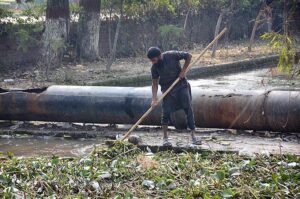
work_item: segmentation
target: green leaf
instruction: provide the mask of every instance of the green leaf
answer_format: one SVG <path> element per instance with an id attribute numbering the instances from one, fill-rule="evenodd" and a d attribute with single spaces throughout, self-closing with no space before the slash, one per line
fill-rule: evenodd
<path id="1" fill-rule="evenodd" d="M 203 199 L 210 199 L 210 197 L 209 196 L 205 194 L 203 197 Z"/>
<path id="2" fill-rule="evenodd" d="M 300 172 L 298 172 L 295 176 L 295 178 L 294 176 L 295 181 L 300 183 Z"/>
<path id="3" fill-rule="evenodd" d="M 233 197 L 236 193 L 230 189 L 225 189 L 222 194 L 223 198 L 229 198 Z"/>
<path id="4" fill-rule="evenodd" d="M 56 157 L 54 158 L 53 158 L 51 163 L 54 165 L 57 165 L 59 163 L 59 159 Z"/>
<path id="5" fill-rule="evenodd" d="M 221 181 L 225 179 L 225 173 L 222 169 L 221 171 L 217 171 L 213 176 L 218 180 Z"/>
<path id="6" fill-rule="evenodd" d="M 12 159 L 14 157 L 14 153 L 11 152 L 7 152 L 7 154 L 8 158 Z"/>
<path id="7" fill-rule="evenodd" d="M 278 175 L 276 173 L 272 173 L 272 178 L 273 182 L 278 183 Z"/>
<path id="8" fill-rule="evenodd" d="M 282 181 L 286 182 L 290 180 L 290 176 L 284 173 L 281 173 L 280 177 L 281 176 Z"/>

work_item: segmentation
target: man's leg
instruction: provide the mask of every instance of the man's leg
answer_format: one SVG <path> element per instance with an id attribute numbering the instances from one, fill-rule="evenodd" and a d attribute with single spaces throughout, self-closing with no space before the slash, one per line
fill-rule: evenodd
<path id="1" fill-rule="evenodd" d="M 172 146 L 171 142 L 168 139 L 168 126 L 170 119 L 170 112 L 172 104 L 172 100 L 170 96 L 166 96 L 163 100 L 162 107 L 162 116 L 161 121 L 163 132 L 163 146 Z"/>
<path id="2" fill-rule="evenodd" d="M 182 89 L 179 95 L 181 103 L 186 115 L 189 129 L 191 130 L 191 136 L 193 144 L 197 144 L 197 145 L 201 144 L 201 139 L 196 137 L 195 134 L 195 122 L 194 115 L 192 107 L 191 98 L 191 93 L 189 87 Z"/>
<path id="3" fill-rule="evenodd" d="M 163 140 L 168 140 L 168 125 L 162 125 L 163 133 Z"/>
<path id="4" fill-rule="evenodd" d="M 189 107 L 184 109 L 185 112 L 187 117 L 188 127 L 190 128 L 191 132 L 191 136 L 193 144 L 199 145 L 200 143 L 201 145 L 201 139 L 196 137 L 195 134 L 195 123 L 193 111 L 191 106 Z"/>

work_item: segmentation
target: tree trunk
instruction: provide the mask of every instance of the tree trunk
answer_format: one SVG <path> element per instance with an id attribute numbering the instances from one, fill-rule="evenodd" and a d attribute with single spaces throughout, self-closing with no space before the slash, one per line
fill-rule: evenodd
<path id="1" fill-rule="evenodd" d="M 112 50 L 110 54 L 109 60 L 106 66 L 106 70 L 109 71 L 111 70 L 111 67 L 115 59 L 116 49 L 119 36 L 120 29 L 121 27 L 121 23 L 123 16 L 123 10 L 124 4 L 124 0 L 121 0 L 120 16 L 117 26 L 115 34 L 115 36 Z"/>
<path id="2" fill-rule="evenodd" d="M 288 36 L 288 8 L 287 3 L 288 5 L 288 0 L 284 0 L 284 4 L 283 17 L 283 27 L 284 35 L 287 36 Z"/>
<path id="3" fill-rule="evenodd" d="M 59 67 L 61 63 L 65 47 L 65 43 L 68 37 L 69 23 L 70 14 L 69 11 L 69 0 L 47 0 L 46 19 L 45 26 L 45 30 L 43 34 L 43 41 L 42 54 L 40 62 L 40 65 L 45 66 L 46 71 L 46 77 L 48 80 L 48 72 L 50 67 Z"/>
<path id="4" fill-rule="evenodd" d="M 266 12 L 267 18 L 267 24 L 268 32 L 272 32 L 272 9 L 269 5 L 268 7 L 267 5 L 266 10 L 267 14 Z"/>
<path id="5" fill-rule="evenodd" d="M 183 29 L 184 29 L 185 32 L 186 30 L 188 19 L 190 12 L 191 8 L 189 8 L 185 18 L 184 25 Z"/>
<path id="6" fill-rule="evenodd" d="M 248 48 L 248 52 L 251 52 L 252 51 L 252 47 L 256 31 L 260 21 L 260 19 L 264 12 L 265 4 L 265 2 L 261 7 L 259 12 L 255 20 L 255 21 L 252 31 L 250 39 Z"/>
<path id="7" fill-rule="evenodd" d="M 230 8 L 227 14 L 227 19 L 225 25 L 225 26 L 227 29 L 227 31 L 226 31 L 224 39 L 225 39 L 225 46 L 227 54 L 228 54 L 229 38 L 229 34 L 231 30 L 232 23 L 232 19 L 234 15 L 235 11 L 234 11 L 236 7 L 236 0 L 231 0 L 231 3 Z"/>
<path id="8" fill-rule="evenodd" d="M 109 48 L 109 52 L 113 51 L 112 50 L 111 34 L 111 28 L 112 14 L 112 4 L 110 5 L 109 14 L 109 20 L 108 24 L 109 22 L 108 27 L 108 38 Z"/>
<path id="9" fill-rule="evenodd" d="M 222 21 L 224 13 L 225 12 L 221 11 L 220 15 L 219 15 L 215 30 L 214 37 L 215 37 L 219 34 L 220 28 Z M 216 52 L 218 43 L 217 45 L 217 42 L 213 45 L 212 50 L 212 56 L 214 59 Z"/>
<path id="10" fill-rule="evenodd" d="M 79 23 L 80 28 L 79 29 L 78 35 L 80 35 L 80 58 L 82 58 L 89 61 L 93 61 L 99 58 L 99 41 L 100 19 L 100 12 L 101 0 L 80 0 L 80 5 L 83 9 L 83 12 L 80 14 Z"/>
<path id="11" fill-rule="evenodd" d="M 225 26 L 227 29 L 226 33 L 225 34 L 225 39 L 226 45 L 226 49 L 228 45 L 228 40 L 231 24 L 232 18 L 234 11 L 235 6 L 236 4 L 236 0 L 231 0 L 231 4 L 229 9 L 221 11 L 216 25 L 214 37 L 215 37 L 219 34 L 220 28 L 224 15 L 226 16 L 225 19 Z M 212 55 L 213 59 L 215 57 L 218 44 L 218 40 L 213 46 L 212 49 Z"/>

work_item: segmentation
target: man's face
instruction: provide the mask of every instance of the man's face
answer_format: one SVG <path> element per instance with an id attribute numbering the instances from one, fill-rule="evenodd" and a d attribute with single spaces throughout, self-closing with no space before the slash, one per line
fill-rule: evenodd
<path id="1" fill-rule="evenodd" d="M 159 59 L 160 61 L 160 56 L 157 57 L 155 57 L 149 60 L 153 63 L 151 64 L 154 64 L 158 63 Z"/>

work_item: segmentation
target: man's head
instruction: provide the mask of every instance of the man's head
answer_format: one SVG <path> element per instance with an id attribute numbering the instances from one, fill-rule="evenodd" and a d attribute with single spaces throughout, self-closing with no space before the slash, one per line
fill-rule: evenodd
<path id="1" fill-rule="evenodd" d="M 153 65 L 154 64 L 158 63 L 158 62 L 161 58 L 161 50 L 159 48 L 155 47 L 151 47 L 148 49 L 147 56 L 151 61 Z"/>

